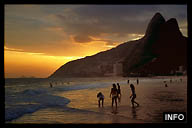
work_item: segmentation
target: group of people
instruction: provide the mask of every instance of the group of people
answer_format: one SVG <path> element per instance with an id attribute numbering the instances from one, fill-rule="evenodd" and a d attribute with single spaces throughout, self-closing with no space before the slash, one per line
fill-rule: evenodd
<path id="1" fill-rule="evenodd" d="M 163 81 L 165 85 L 165 87 L 169 87 L 168 86 L 166 81 Z M 172 81 L 174 80 L 170 79 L 170 83 L 174 82 Z M 182 82 L 182 78 L 180 78 L 180 81 L 181 82 Z M 179 80 L 176 79 L 175 81 L 177 81 L 175 82 L 179 81 Z"/>
<path id="2" fill-rule="evenodd" d="M 121 91 L 119 83 L 117 83 L 117 86 L 115 83 L 111 85 L 114 87 L 111 88 L 110 97 L 111 99 L 112 97 L 112 109 L 114 105 L 115 102 L 115 106 L 117 109 L 117 99 L 119 103 L 121 102 L 121 98 L 122 94 L 121 96 Z M 132 93 L 130 97 L 131 99 L 132 107 L 135 107 L 134 103 L 135 105 L 136 103 L 138 107 L 139 105 L 135 100 L 136 97 L 135 88 L 133 84 L 130 84 L 131 91 Z M 101 104 L 100 102 L 102 102 L 102 106 L 103 108 L 104 100 L 104 94 L 103 96 L 102 92 L 99 92 L 97 95 L 98 101 L 98 105 L 100 108 Z"/>
<path id="3" fill-rule="evenodd" d="M 57 81 L 54 82 L 49 82 L 50 88 L 53 88 L 53 83 L 55 85 L 59 85 L 60 82 L 61 84 L 60 85 L 68 84 L 69 86 L 70 82 L 65 82 L 65 83 L 62 81 L 58 82 L 60 81 L 57 82 Z"/>
<path id="4" fill-rule="evenodd" d="M 139 79 L 137 77 L 136 83 L 137 81 L 137 86 L 139 83 Z M 127 83 L 128 85 L 130 81 L 130 80 L 128 78 Z"/>

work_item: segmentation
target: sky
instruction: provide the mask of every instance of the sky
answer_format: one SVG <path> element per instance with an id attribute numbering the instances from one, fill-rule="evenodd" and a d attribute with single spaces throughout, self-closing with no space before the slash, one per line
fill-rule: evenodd
<path id="1" fill-rule="evenodd" d="M 66 63 L 72 60 L 83 58 L 83 57 L 93 55 L 99 52 L 107 50 L 117 46 L 125 42 L 138 39 L 144 36 L 148 24 L 155 13 L 160 12 L 165 19 L 176 18 L 180 29 L 183 35 L 187 37 L 187 5 L 63 5 L 31 5 L 33 4 L 13 5 L 5 5 L 5 17 L 4 24 L 5 28 L 4 33 L 5 34 L 4 51 L 5 78 L 31 77 L 46 78 L 61 66 Z"/>

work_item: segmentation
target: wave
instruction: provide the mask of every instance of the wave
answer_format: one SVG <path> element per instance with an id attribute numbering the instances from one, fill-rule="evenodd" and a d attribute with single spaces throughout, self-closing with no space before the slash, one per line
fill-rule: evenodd
<path id="1" fill-rule="evenodd" d="M 44 108 L 62 106 L 60 107 L 65 108 L 67 109 L 66 105 L 70 102 L 70 100 L 64 97 L 53 95 L 53 93 L 61 91 L 65 91 L 76 90 L 87 89 L 100 88 L 104 87 L 109 86 L 113 83 L 110 82 L 105 82 L 101 83 L 90 83 L 68 86 L 55 86 L 52 88 L 41 88 L 27 89 L 23 91 L 15 93 L 14 92 L 14 96 L 9 95 L 12 93 L 7 94 L 9 93 L 6 94 L 5 101 L 7 105 L 5 109 L 5 121 L 11 121 L 20 117 L 28 113 L 32 113 L 40 109 Z"/>
<path id="2" fill-rule="evenodd" d="M 10 121 L 12 120 L 20 117 L 27 113 L 32 113 L 40 109 L 50 107 L 62 106 L 66 106 L 70 101 L 69 99 L 63 97 L 55 96 L 51 94 L 47 93 L 47 91 L 45 90 L 39 89 L 41 90 L 35 90 L 30 89 L 26 90 L 17 95 L 17 97 L 15 97 L 19 100 L 15 101 L 15 104 L 9 105 L 9 106 L 5 108 L 5 121 Z M 25 104 L 22 104 L 23 103 Z"/>

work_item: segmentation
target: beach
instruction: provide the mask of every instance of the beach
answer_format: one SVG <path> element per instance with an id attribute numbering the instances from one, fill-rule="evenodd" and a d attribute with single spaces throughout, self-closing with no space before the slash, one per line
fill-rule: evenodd
<path id="1" fill-rule="evenodd" d="M 136 83 L 136 78 L 99 78 L 95 79 L 87 80 L 83 84 L 82 80 L 80 84 L 82 86 L 76 86 L 77 82 L 70 88 L 66 90 L 66 86 L 60 85 L 54 86 L 52 90 L 43 84 L 44 89 L 50 90 L 43 95 L 39 96 L 39 98 L 42 98 L 42 101 L 34 100 L 35 104 L 40 104 L 43 100 L 47 100 L 46 105 L 45 103 L 38 109 L 32 112 L 25 113 L 17 118 L 6 122 L 9 123 L 43 123 L 50 124 L 55 123 L 68 124 L 97 124 L 126 123 L 156 123 L 163 122 L 163 112 L 187 112 L 187 77 L 173 77 L 168 76 L 166 77 L 139 78 L 139 84 Z M 111 106 L 111 102 L 110 93 L 113 83 L 119 83 L 121 87 L 121 92 L 122 94 L 121 101 L 118 105 L 116 113 L 113 113 L 114 110 Z M 138 107 L 132 108 L 131 102 L 129 97 L 131 94 L 130 83 L 133 83 L 135 87 L 137 96 L 135 100 L 141 105 Z M 104 107 L 98 107 L 97 94 L 98 92 L 102 92 L 105 96 L 104 103 Z M 168 86 L 169 87 L 165 87 L 165 80 Z M 127 85 L 127 79 L 131 80 Z M 47 103 L 49 99 L 53 103 Z M 182 82 L 180 79 L 182 78 Z M 72 84 L 73 82 L 69 83 Z"/>

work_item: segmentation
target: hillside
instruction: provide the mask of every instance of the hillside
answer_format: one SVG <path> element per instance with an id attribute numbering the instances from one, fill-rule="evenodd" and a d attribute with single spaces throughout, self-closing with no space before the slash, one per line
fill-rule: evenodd
<path id="1" fill-rule="evenodd" d="M 153 17 L 148 25 L 145 35 L 141 39 L 133 41 L 126 42 L 116 47 L 106 51 L 95 54 L 95 55 L 72 61 L 69 62 L 63 65 L 52 74 L 50 78 L 75 77 L 97 77 L 118 75 L 119 76 L 129 76 L 132 74 L 143 75 L 145 76 L 149 74 L 158 75 L 167 75 L 171 72 L 175 72 L 179 66 L 183 66 L 183 69 L 186 69 L 187 65 L 187 38 L 182 35 L 179 29 L 176 19 L 172 18 L 166 21 L 160 13 L 156 13 Z"/>

